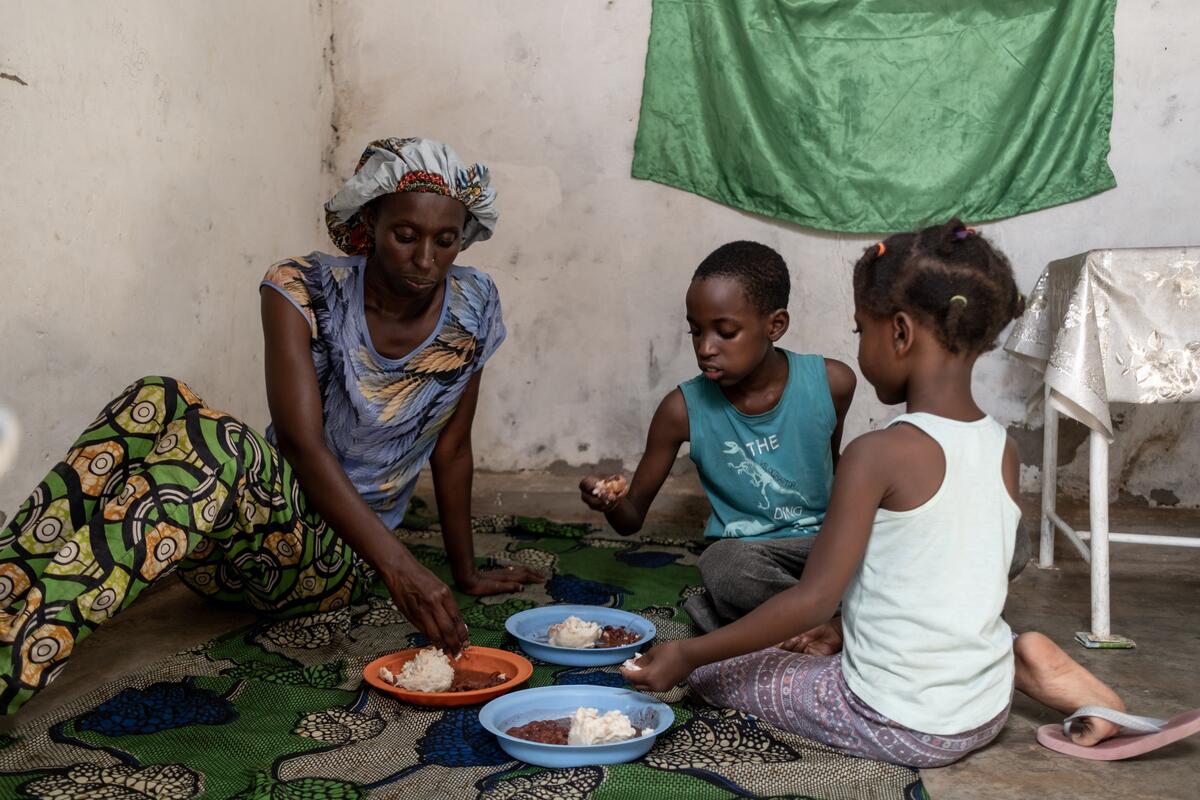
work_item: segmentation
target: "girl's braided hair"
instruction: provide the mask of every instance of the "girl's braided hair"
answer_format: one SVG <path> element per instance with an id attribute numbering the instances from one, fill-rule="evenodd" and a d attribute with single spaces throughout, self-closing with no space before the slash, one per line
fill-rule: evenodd
<path id="1" fill-rule="evenodd" d="M 896 234 L 868 248 L 854 266 L 853 281 L 856 302 L 862 310 L 878 317 L 905 311 L 935 331 L 941 343 L 950 353 L 974 355 L 993 349 L 1001 329 L 1024 312 L 1024 298 L 1018 290 L 1009 260 L 983 237 L 956 218 L 944 224 L 928 227 L 913 233 Z"/>

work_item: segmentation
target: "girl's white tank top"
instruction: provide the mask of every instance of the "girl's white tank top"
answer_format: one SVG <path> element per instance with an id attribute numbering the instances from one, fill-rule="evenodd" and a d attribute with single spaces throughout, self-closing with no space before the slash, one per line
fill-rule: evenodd
<path id="1" fill-rule="evenodd" d="M 938 443 L 944 453 L 946 469 L 942 484 L 931 499 L 909 511 L 877 510 L 863 562 L 844 595 L 842 607 L 844 630 L 843 669 L 848 686 L 876 711 L 907 728 L 924 733 L 947 735 L 968 732 L 997 716 L 1011 701 L 1014 674 L 1011 631 L 1001 616 L 1007 594 L 1007 577 L 1021 511 L 1006 490 L 1002 472 L 1006 430 L 991 417 L 967 423 L 920 412 L 899 416 L 892 424 L 906 423 L 918 427 Z"/>

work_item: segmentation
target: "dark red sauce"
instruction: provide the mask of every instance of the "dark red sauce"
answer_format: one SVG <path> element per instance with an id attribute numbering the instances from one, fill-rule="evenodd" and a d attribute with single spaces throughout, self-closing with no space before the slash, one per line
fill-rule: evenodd
<path id="1" fill-rule="evenodd" d="M 501 672 L 486 672 L 466 669 L 460 670 L 456 669 L 449 692 L 459 692 L 472 691 L 490 688 L 505 682 L 508 678 Z"/>
<path id="2" fill-rule="evenodd" d="M 638 641 L 642 638 L 640 634 L 636 632 L 620 626 L 605 626 L 602 630 L 601 636 L 594 647 L 601 648 L 605 648 L 618 647 L 632 644 Z"/>
<path id="3" fill-rule="evenodd" d="M 523 725 L 511 728 L 506 731 L 508 735 L 539 743 L 548 744 L 567 745 L 570 723 L 568 719 L 558 720 L 534 720 Z"/>

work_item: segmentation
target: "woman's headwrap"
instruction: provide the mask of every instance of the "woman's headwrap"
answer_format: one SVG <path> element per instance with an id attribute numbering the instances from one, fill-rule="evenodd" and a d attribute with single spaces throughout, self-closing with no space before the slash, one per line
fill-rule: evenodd
<path id="1" fill-rule="evenodd" d="M 495 189 L 491 187 L 489 169 L 482 164 L 466 165 L 448 145 L 434 140 L 418 138 L 388 138 L 371 142 L 365 149 L 353 175 L 325 206 L 328 231 L 334 244 L 347 255 L 370 255 L 373 248 L 373 231 L 364 218 L 363 207 L 373 199 L 394 192 L 427 192 L 457 199 L 467 207 L 468 214 L 463 233 L 463 250 L 475 242 L 490 239 L 498 218 Z"/>

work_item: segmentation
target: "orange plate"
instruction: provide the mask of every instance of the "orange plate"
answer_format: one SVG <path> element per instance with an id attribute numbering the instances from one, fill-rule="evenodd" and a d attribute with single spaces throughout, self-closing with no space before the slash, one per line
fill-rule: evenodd
<path id="1" fill-rule="evenodd" d="M 423 648 L 410 648 L 374 660 L 364 667 L 364 678 L 373 687 L 407 702 L 418 705 L 447 707 L 482 703 L 515 689 L 529 679 L 533 670 L 532 663 L 520 655 L 504 650 L 484 647 L 470 646 L 457 662 L 452 660 L 453 665 L 483 672 L 500 672 L 513 676 L 507 681 L 491 688 L 462 692 L 417 692 L 390 685 L 379 676 L 379 667 L 385 667 L 395 674 Z"/>

